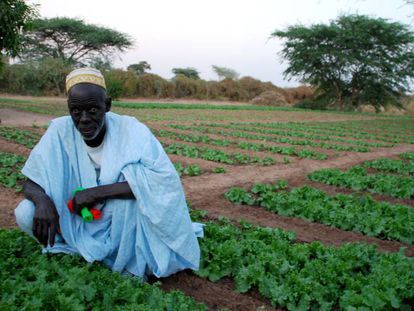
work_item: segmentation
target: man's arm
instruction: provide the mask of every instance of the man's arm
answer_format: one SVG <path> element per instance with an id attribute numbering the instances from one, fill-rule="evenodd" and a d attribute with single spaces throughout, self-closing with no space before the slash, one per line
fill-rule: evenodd
<path id="1" fill-rule="evenodd" d="M 73 207 L 75 211 L 79 214 L 82 208 L 85 207 L 91 208 L 107 199 L 136 199 L 128 183 L 126 181 L 107 185 L 103 185 L 86 189 L 82 191 L 77 192 L 74 197 L 73 202 Z"/>
<path id="2" fill-rule="evenodd" d="M 29 178 L 24 184 L 23 191 L 26 198 L 34 203 L 35 207 L 35 211 L 33 221 L 33 233 L 37 240 L 46 247 L 48 243 L 53 247 L 55 240 L 55 236 L 57 232 L 60 233 L 59 216 L 54 203 L 50 198 L 45 192 L 43 188 L 31 180 Z"/>

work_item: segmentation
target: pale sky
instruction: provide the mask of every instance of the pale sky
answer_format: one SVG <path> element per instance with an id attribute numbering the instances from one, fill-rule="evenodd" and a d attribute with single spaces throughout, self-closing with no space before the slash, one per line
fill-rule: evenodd
<path id="1" fill-rule="evenodd" d="M 135 42 L 132 48 L 116 57 L 114 63 L 117 68 L 126 68 L 129 64 L 147 61 L 152 67 L 151 72 L 168 79 L 173 77 L 171 69 L 175 67 L 194 67 L 199 71 L 202 79 L 217 80 L 217 76 L 212 69 L 212 65 L 224 66 L 236 70 L 241 76 L 249 76 L 265 81 L 269 81 L 279 86 L 294 86 L 299 84 L 295 81 L 288 81 L 283 78 L 283 72 L 286 67 L 277 53 L 282 49 L 281 41 L 269 38 L 272 32 L 297 23 L 308 25 L 328 21 L 336 18 L 341 14 L 356 13 L 390 19 L 414 26 L 414 6 L 407 6 L 403 0 L 286 0 L 282 1 L 270 0 L 152 0 L 147 1 L 119 0 L 114 1 L 92 0 L 35 0 L 29 2 L 40 4 L 39 10 L 42 17 L 78 17 L 86 22 L 103 26 L 128 34 Z"/>

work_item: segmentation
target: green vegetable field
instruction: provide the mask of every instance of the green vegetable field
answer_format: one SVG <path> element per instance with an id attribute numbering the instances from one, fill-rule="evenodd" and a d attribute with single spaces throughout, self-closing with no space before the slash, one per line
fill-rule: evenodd
<path id="1" fill-rule="evenodd" d="M 302 310 L 414 310 L 414 117 L 366 113 L 346 113 L 265 106 L 199 103 L 115 102 L 111 111 L 135 117 L 147 125 L 163 146 L 181 179 L 192 219 L 204 224 L 205 236 L 198 240 L 202 251 L 199 271 L 182 271 L 170 277 L 158 279 L 152 276 L 144 282 L 132 276 L 111 272 L 101 263 L 90 264 L 78 256 L 64 255 L 44 255 L 35 240 L 19 231 L 12 211 L 23 197 L 23 185 L 26 178 L 21 172 L 26 159 L 47 128 L 47 122 L 38 123 L 39 118 L 50 119 L 67 114 L 65 101 L 40 98 L 16 98 L 1 97 L 0 111 L 12 111 L 16 117 L 1 121 L 0 133 L 0 310 Z"/>

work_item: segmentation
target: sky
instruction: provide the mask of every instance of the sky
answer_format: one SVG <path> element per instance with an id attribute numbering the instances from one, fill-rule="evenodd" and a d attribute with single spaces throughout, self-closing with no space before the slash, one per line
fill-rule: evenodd
<path id="1" fill-rule="evenodd" d="M 289 81 L 283 77 L 283 72 L 287 66 L 279 54 L 283 46 L 283 41 L 270 37 L 275 30 L 283 30 L 292 25 L 300 24 L 309 25 L 317 23 L 326 23 L 342 14 L 364 14 L 373 17 L 379 17 L 408 24 L 412 29 L 414 24 L 414 6 L 407 6 L 403 0 L 216 0 L 203 1 L 197 0 L 118 0 L 114 1 L 92 0 L 37 0 L 28 2 L 38 4 L 41 17 L 66 17 L 79 18 L 88 23 L 107 27 L 128 34 L 134 41 L 134 45 L 129 50 L 114 57 L 114 67 L 126 69 L 128 65 L 146 60 L 152 67 L 151 72 L 168 79 L 173 77 L 172 68 L 181 67 L 192 67 L 198 70 L 202 79 L 209 80 L 218 80 L 217 76 L 212 69 L 212 65 L 222 66 L 236 70 L 242 76 L 248 76 L 265 81 L 270 81 L 277 86 L 286 87 L 300 85 L 296 79 Z"/>

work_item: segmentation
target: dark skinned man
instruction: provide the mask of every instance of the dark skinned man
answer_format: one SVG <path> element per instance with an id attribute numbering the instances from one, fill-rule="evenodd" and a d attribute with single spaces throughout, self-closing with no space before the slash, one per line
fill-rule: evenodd
<path id="1" fill-rule="evenodd" d="M 118 115 L 111 112 L 111 100 L 106 95 L 104 79 L 100 72 L 92 68 L 81 68 L 70 73 L 67 78 L 68 106 L 70 117 L 63 117 L 53 120 L 45 134 L 31 153 L 22 171 L 29 178 L 24 186 L 25 199 L 21 202 L 15 212 L 17 222 L 21 229 L 36 238 L 43 246 L 44 252 L 80 253 L 88 262 L 102 261 L 114 271 L 127 272 L 142 277 L 153 274 L 158 277 L 169 275 L 185 268 L 198 269 L 200 252 L 196 236 L 202 236 L 202 226 L 190 221 L 183 191 L 178 175 L 160 144 L 147 127 L 132 117 Z M 81 216 L 83 208 L 101 210 L 102 218 L 87 223 Z M 65 205 L 71 198 L 74 214 Z M 75 189 L 79 190 L 73 195 Z"/>

